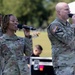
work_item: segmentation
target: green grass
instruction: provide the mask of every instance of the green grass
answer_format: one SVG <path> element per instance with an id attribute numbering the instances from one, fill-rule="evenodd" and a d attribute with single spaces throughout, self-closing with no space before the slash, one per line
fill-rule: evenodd
<path id="1" fill-rule="evenodd" d="M 44 57 L 51 57 L 51 51 L 52 53 L 51 48 L 51 44 L 48 38 L 47 33 L 48 32 L 40 32 L 39 37 L 35 38 L 33 38 L 33 49 L 36 44 L 40 44 L 43 48 L 43 50 L 41 56 Z M 25 37 L 24 36 L 24 35 L 22 31 L 19 31 L 15 33 L 19 36 Z"/>

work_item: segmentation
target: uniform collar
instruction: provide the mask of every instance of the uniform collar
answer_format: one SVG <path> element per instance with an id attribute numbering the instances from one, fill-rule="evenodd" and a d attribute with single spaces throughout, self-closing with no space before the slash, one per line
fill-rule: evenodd
<path id="1" fill-rule="evenodd" d="M 8 34 L 3 34 L 3 38 L 7 40 L 19 40 L 19 39 L 15 34 L 12 36 L 6 35 Z"/>
<path id="2" fill-rule="evenodd" d="M 61 24 L 67 26 L 67 20 L 66 22 L 62 20 L 57 17 L 56 20 L 60 21 L 60 23 L 63 23 Z"/>

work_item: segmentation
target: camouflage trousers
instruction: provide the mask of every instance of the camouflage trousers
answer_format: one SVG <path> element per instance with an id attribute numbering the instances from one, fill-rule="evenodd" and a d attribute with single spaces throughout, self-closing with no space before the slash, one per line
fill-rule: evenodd
<path id="1" fill-rule="evenodd" d="M 55 72 L 56 75 L 75 75 L 75 66 L 70 66 L 72 67 L 68 66 L 70 67 L 62 67 L 54 68 Z"/>

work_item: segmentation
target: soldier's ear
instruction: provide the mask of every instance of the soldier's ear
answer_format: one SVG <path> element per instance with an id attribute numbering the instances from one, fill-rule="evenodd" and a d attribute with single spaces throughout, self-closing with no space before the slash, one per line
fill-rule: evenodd
<path id="1" fill-rule="evenodd" d="M 59 16 L 60 15 L 60 11 L 58 11 Z"/>

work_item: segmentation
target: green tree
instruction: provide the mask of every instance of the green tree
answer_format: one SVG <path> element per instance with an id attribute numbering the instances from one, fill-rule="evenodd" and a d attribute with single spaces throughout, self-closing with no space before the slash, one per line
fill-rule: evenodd
<path id="1" fill-rule="evenodd" d="M 3 0 L 0 0 L 0 12 L 2 15 L 3 11 Z"/>
<path id="2" fill-rule="evenodd" d="M 73 1 L 75 0 L 0 0 L 0 12 L 4 14 L 4 15 L 7 14 L 11 14 L 9 13 L 16 15 L 19 20 L 20 23 L 24 23 L 30 25 L 32 25 L 36 27 L 47 27 L 47 25 L 55 19 L 56 15 L 55 10 L 55 6 L 57 2 L 64 1 L 68 3 Z"/>

